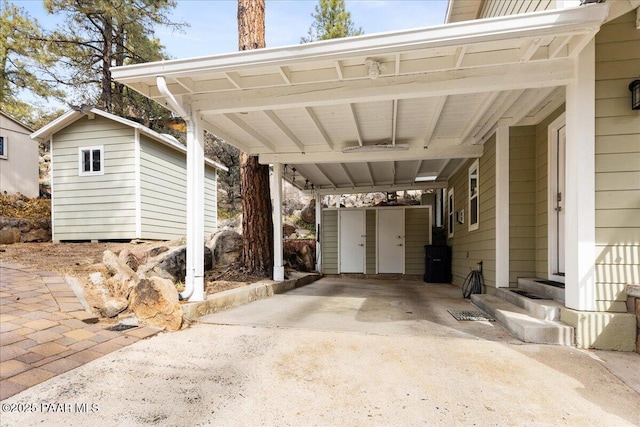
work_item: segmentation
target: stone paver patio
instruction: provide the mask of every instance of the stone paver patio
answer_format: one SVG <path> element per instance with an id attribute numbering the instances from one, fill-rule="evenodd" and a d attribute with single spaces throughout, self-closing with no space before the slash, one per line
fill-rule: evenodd
<path id="1" fill-rule="evenodd" d="M 107 330 L 113 325 L 98 322 L 94 316 L 84 310 L 83 306 L 64 278 L 52 273 L 14 264 L 0 264 L 0 401 L 41 382 L 119 349 L 158 333 L 158 329 L 147 327 L 138 327 L 120 332 Z"/>

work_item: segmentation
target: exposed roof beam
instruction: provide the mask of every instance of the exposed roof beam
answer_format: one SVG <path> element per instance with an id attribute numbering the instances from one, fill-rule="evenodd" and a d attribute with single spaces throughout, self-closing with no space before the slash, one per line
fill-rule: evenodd
<path id="1" fill-rule="evenodd" d="M 333 187 L 333 188 L 337 188 L 337 184 L 332 180 L 326 170 L 322 165 L 316 164 L 316 168 L 318 169 L 325 179 L 329 181 Z"/>
<path id="2" fill-rule="evenodd" d="M 481 141 L 481 139 L 485 137 L 491 128 L 498 120 L 502 119 L 507 112 L 511 109 L 513 105 L 525 92 L 524 90 L 519 90 L 517 91 L 509 92 L 503 99 L 496 103 L 497 105 L 492 116 L 487 121 L 473 136 L 472 134 L 473 139 L 472 143 L 477 143 Z"/>
<path id="3" fill-rule="evenodd" d="M 543 40 L 542 38 L 535 38 L 524 43 L 520 50 L 521 54 L 520 61 L 525 62 L 529 61 L 533 56 L 540 46 Z"/>
<path id="4" fill-rule="evenodd" d="M 355 105 L 353 103 L 349 104 L 351 115 L 353 125 L 354 124 L 358 142 L 360 146 L 363 146 L 363 140 L 359 122 L 355 109 Z"/>
<path id="5" fill-rule="evenodd" d="M 351 183 L 355 188 L 356 184 L 356 183 L 354 179 L 350 173 L 344 163 L 340 163 L 340 165 L 343 171 Z"/>
<path id="6" fill-rule="evenodd" d="M 280 119 L 274 111 L 270 110 L 265 110 L 265 113 L 269 118 L 280 130 L 282 132 L 288 137 L 290 141 L 300 148 L 304 153 L 305 149 L 304 145 L 297 137 Z"/>
<path id="7" fill-rule="evenodd" d="M 331 139 L 326 131 L 313 111 L 311 107 L 306 107 L 305 110 L 308 115 L 313 122 L 316 128 L 323 138 L 329 148 L 329 149 L 333 151 L 334 147 L 333 143 Z"/>
<path id="8" fill-rule="evenodd" d="M 360 80 L 349 82 L 327 82 L 309 85 L 255 89 L 246 89 L 229 96 L 213 96 L 209 93 L 192 96 L 191 108 L 204 113 L 221 113 L 255 111 L 260 110 L 335 105 L 346 102 L 353 103 L 391 100 L 395 99 L 412 99 L 424 97 L 474 93 L 480 90 L 486 92 L 556 86 L 561 86 L 570 83 L 574 76 L 573 59 L 562 59 L 551 62 L 536 62 L 490 66 L 479 68 L 381 78 L 374 80 Z"/>
<path id="9" fill-rule="evenodd" d="M 336 72 L 337 76 L 340 81 L 344 80 L 344 76 L 343 67 L 341 61 L 337 60 L 336 60 L 334 64 L 335 64 Z"/>
<path id="10" fill-rule="evenodd" d="M 334 189 L 330 188 L 319 188 L 318 192 L 321 195 L 327 195 L 344 194 L 346 189 L 347 190 L 352 193 L 388 192 L 408 190 L 423 190 L 430 189 L 447 188 L 449 182 L 445 181 L 435 181 L 437 182 L 417 183 L 410 183 L 391 185 L 373 186 L 375 185 L 367 186 L 360 186 L 348 189 L 343 187 Z"/>
<path id="11" fill-rule="evenodd" d="M 282 67 L 278 67 L 278 70 L 285 83 L 288 85 L 292 85 L 291 78 L 291 74 L 289 68 L 285 66 L 280 66 Z"/>
<path id="12" fill-rule="evenodd" d="M 462 46 L 456 49 L 455 59 L 455 63 L 454 68 L 457 69 L 461 67 L 463 60 L 467 50 L 467 46 Z"/>
<path id="13" fill-rule="evenodd" d="M 230 83 L 237 89 L 241 89 L 243 88 L 240 82 L 241 82 L 241 76 L 236 72 L 228 72 L 230 73 L 225 73 L 225 76 Z"/>
<path id="14" fill-rule="evenodd" d="M 548 52 L 549 59 L 554 59 L 557 57 L 562 57 L 566 56 L 567 52 L 567 46 L 570 41 L 572 37 L 568 36 L 561 37 L 559 36 L 552 41 L 549 46 L 549 54 Z"/>
<path id="15" fill-rule="evenodd" d="M 562 105 L 565 101 L 564 88 L 557 88 L 550 98 L 548 103 L 541 110 L 537 112 L 533 118 L 534 119 L 534 123 L 538 123 Z"/>
<path id="16" fill-rule="evenodd" d="M 275 152 L 276 150 L 275 146 L 271 142 L 250 126 L 235 115 L 233 114 L 224 114 L 224 117 L 229 120 L 244 131 L 263 145 L 268 149 Z M 235 139 L 234 139 L 232 144 L 235 143 Z"/>
<path id="17" fill-rule="evenodd" d="M 367 162 L 366 164 L 367 170 L 371 185 L 375 185 L 375 181 L 373 175 L 371 164 Z"/>
<path id="18" fill-rule="evenodd" d="M 512 125 L 516 125 L 528 114 L 535 109 L 557 89 L 555 88 L 545 88 L 540 90 L 536 93 L 532 95 L 529 95 L 527 101 L 523 102 L 521 107 L 515 111 L 511 111 L 512 117 L 511 115 Z"/>
<path id="19" fill-rule="evenodd" d="M 413 178 L 413 182 L 416 179 L 421 169 L 423 164 L 423 160 L 418 160 L 416 166 L 416 168 L 414 169 Z"/>
<path id="20" fill-rule="evenodd" d="M 193 81 L 189 78 L 175 78 L 174 81 L 190 93 L 194 93 L 193 86 Z"/>
<path id="21" fill-rule="evenodd" d="M 436 176 L 440 177 L 440 176 L 443 172 L 448 166 L 452 160 L 450 159 L 446 159 L 443 163 L 443 164 L 438 170 L 438 175 Z"/>
<path id="22" fill-rule="evenodd" d="M 432 137 L 441 115 L 447 99 L 447 96 L 441 96 L 436 99 L 434 108 L 424 140 L 424 147 L 428 147 L 430 143 Z"/>
<path id="23" fill-rule="evenodd" d="M 335 152 L 311 153 L 301 153 L 297 152 L 289 153 L 260 153 L 260 163 L 264 164 L 283 163 L 293 164 L 316 163 L 347 163 L 370 162 L 381 162 L 388 161 L 390 157 L 390 152 L 372 152 L 345 153 Z M 407 161 L 421 159 L 473 158 L 481 157 L 483 153 L 483 145 L 471 145 L 461 146 L 457 146 L 432 146 L 427 149 L 419 148 L 411 148 L 407 150 L 397 151 L 393 151 L 393 159 L 397 161 Z"/>
<path id="24" fill-rule="evenodd" d="M 252 150 L 245 144 L 238 141 L 230 135 L 218 127 L 207 120 L 203 120 L 203 127 L 204 129 L 225 141 L 234 140 L 234 146 L 240 150 L 248 153 Z"/>
<path id="25" fill-rule="evenodd" d="M 461 135 L 461 139 L 463 143 L 467 143 L 469 137 L 475 130 L 479 123 L 486 113 L 492 106 L 497 97 L 499 96 L 500 92 L 491 92 L 485 96 L 480 105 L 475 111 L 475 113 L 471 120 L 468 123 L 466 127 L 463 131 Z"/>

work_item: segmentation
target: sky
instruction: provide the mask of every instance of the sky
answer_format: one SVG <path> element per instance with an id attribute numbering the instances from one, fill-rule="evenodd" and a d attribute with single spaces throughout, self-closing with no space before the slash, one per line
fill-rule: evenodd
<path id="1" fill-rule="evenodd" d="M 191 25 L 182 33 L 173 32 L 164 28 L 157 29 L 156 34 L 172 58 L 179 59 L 233 52 L 237 50 L 237 0 L 177 0 L 177 6 L 172 15 L 173 21 L 184 21 Z M 346 6 L 356 27 L 361 27 L 368 34 L 443 24 L 448 0 L 346 0 Z M 301 37 L 306 35 L 313 20 L 312 15 L 318 0 L 266 0 L 266 47 L 277 47 L 299 44 Z M 60 17 L 47 15 L 42 0 L 9 0 L 24 9 L 46 29 L 52 29 L 62 21 Z"/>

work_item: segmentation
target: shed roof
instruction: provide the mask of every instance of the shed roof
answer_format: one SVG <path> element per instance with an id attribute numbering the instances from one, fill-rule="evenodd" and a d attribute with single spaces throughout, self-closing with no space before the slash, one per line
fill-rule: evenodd
<path id="1" fill-rule="evenodd" d="M 141 124 L 131 120 L 123 118 L 96 108 L 89 107 L 71 110 L 31 134 L 31 139 L 45 140 L 49 139 L 52 135 L 60 131 L 81 118 L 86 116 L 97 115 L 114 121 L 138 130 L 143 134 L 148 136 L 155 141 L 181 152 L 186 155 L 186 148 L 173 137 L 169 135 L 161 134 Z M 204 162 L 211 166 L 224 171 L 228 171 L 227 167 L 220 163 L 206 158 Z"/>
<path id="2" fill-rule="evenodd" d="M 158 87 L 158 77 L 162 77 L 183 110 L 198 113 L 205 129 L 244 151 L 259 156 L 261 163 L 284 163 L 297 170 L 299 183 L 307 180 L 323 193 L 342 193 L 445 186 L 450 178 L 466 159 L 482 156 L 484 143 L 498 125 L 535 124 L 563 103 L 565 86 L 575 78 L 577 55 L 593 37 L 607 17 L 608 4 L 592 4 L 580 7 L 453 23 L 438 26 L 281 47 L 118 67 L 113 70 L 113 78 L 170 108 Z M 418 177 L 437 176 L 435 183 L 415 182 Z"/>

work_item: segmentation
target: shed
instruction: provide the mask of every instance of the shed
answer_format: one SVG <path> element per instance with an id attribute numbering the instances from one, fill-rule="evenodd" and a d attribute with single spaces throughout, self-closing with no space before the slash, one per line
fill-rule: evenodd
<path id="1" fill-rule="evenodd" d="M 186 148 L 171 136 L 160 134 L 136 122 L 93 108 L 72 110 L 32 134 L 31 138 L 49 141 L 51 154 L 52 236 L 53 241 L 154 239 L 167 240 L 185 236 L 187 228 L 186 195 L 187 176 L 186 171 Z M 205 158 L 204 177 L 204 210 L 205 222 L 204 233 L 211 233 L 217 230 L 217 170 L 227 171 L 227 167 Z"/>
<path id="2" fill-rule="evenodd" d="M 0 192 L 11 194 L 20 193 L 28 197 L 39 197 L 39 167 L 38 144 L 30 139 L 29 136 L 34 130 L 4 112 L 0 110 Z"/>

